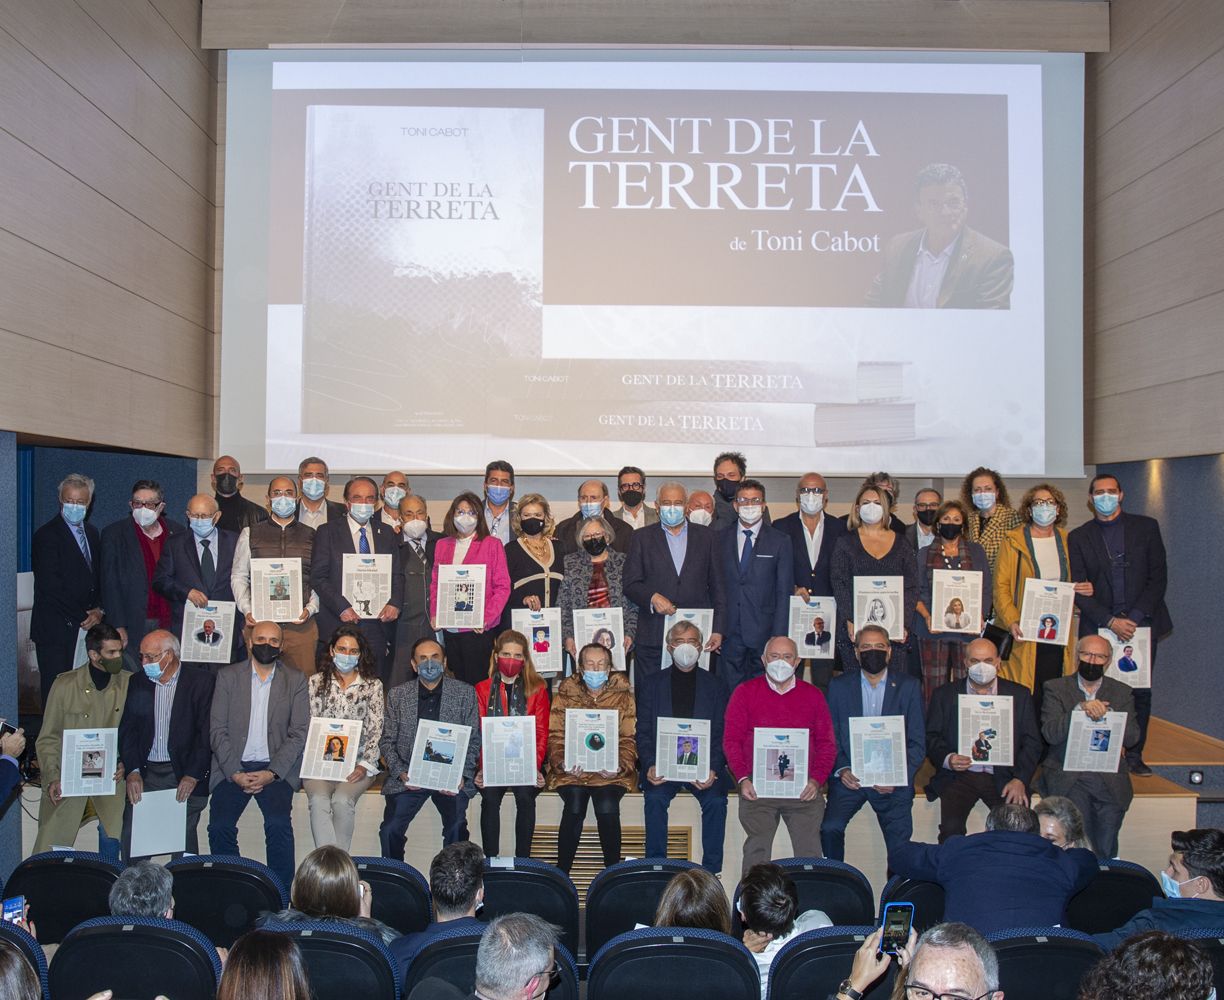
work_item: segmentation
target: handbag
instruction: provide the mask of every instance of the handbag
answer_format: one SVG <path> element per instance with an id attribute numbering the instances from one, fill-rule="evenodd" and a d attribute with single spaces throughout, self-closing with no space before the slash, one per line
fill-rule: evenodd
<path id="1" fill-rule="evenodd" d="M 980 637 L 992 641 L 998 650 L 998 656 L 1001 661 L 1009 659 L 1014 643 L 1014 637 L 1011 631 L 995 624 L 993 620 L 986 623 L 981 632 Z"/>

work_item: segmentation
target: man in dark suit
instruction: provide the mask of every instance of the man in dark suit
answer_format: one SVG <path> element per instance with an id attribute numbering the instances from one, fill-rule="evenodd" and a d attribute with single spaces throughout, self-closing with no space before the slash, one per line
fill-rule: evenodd
<path id="1" fill-rule="evenodd" d="M 435 919 L 426 928 L 397 937 L 388 947 L 392 957 L 401 970 L 401 979 L 405 979 L 411 961 L 427 945 L 444 937 L 459 934 L 480 935 L 488 925 L 475 915 L 483 904 L 484 891 L 483 878 L 485 855 L 480 847 L 466 840 L 447 845 L 432 860 L 429 873 L 430 895 L 434 905 Z"/>
<path id="2" fill-rule="evenodd" d="M 984 309 L 1009 309 L 1014 278 L 1014 259 L 1009 248 L 964 225 L 968 211 L 967 185 L 960 171 L 950 164 L 930 164 L 917 175 L 915 211 L 923 228 L 896 236 L 885 247 L 883 268 L 866 296 L 868 305 L 880 307 Z"/>
<path id="3" fill-rule="evenodd" d="M 121 836 L 124 859 L 131 862 L 132 807 L 138 804 L 144 792 L 175 789 L 177 801 L 186 802 L 186 852 L 199 854 L 198 822 L 207 800 L 211 756 L 210 715 L 215 679 L 212 673 L 180 663 L 180 641 L 166 630 L 153 630 L 142 639 L 139 651 L 143 669 L 131 679 L 119 727 L 119 753 L 126 772 L 127 800 Z"/>
<path id="4" fill-rule="evenodd" d="M 401 537 L 374 516 L 379 487 L 370 477 L 358 476 L 347 482 L 344 492 L 347 514 L 344 519 L 328 521 L 316 530 L 310 570 L 310 586 L 319 597 L 318 626 L 319 642 L 324 645 L 341 622 L 357 625 L 366 637 L 377 659 L 381 680 L 388 687 L 390 679 L 390 647 L 395 638 L 395 622 L 400 617 L 405 585 L 402 566 Z M 391 557 L 391 599 L 377 611 L 375 618 L 361 618 L 350 599 L 344 595 L 343 558 L 346 553 L 356 554 L 387 555 Z"/>
<path id="5" fill-rule="evenodd" d="M 100 537 L 97 529 L 84 522 L 94 491 L 94 481 L 84 475 L 70 474 L 58 485 L 59 513 L 33 533 L 31 552 L 34 588 L 30 635 L 36 649 L 43 705 L 45 706 L 53 682 L 60 674 L 79 666 L 74 661 L 79 631 L 91 628 L 102 621 Z"/>
<path id="6" fill-rule="evenodd" d="M 646 475 L 640 467 L 626 465 L 620 469 L 617 476 L 618 496 L 623 505 L 610 515 L 623 521 L 635 530 L 658 522 L 658 512 L 644 501 L 646 485 Z"/>
<path id="7" fill-rule="evenodd" d="M 273 622 L 257 622 L 252 631 L 251 659 L 229 665 L 216 674 L 216 689 L 211 703 L 210 728 L 212 755 L 210 785 L 209 851 L 214 854 L 240 855 L 236 824 L 249 802 L 255 800 L 263 814 L 267 863 L 287 887 L 292 881 L 295 868 L 294 838 L 291 816 L 293 794 L 300 786 L 300 770 L 310 716 L 306 675 L 279 662 L 278 654 L 281 642 L 281 627 Z"/>
<path id="8" fill-rule="evenodd" d="M 739 520 L 733 505 L 738 485 L 747 475 L 746 457 L 740 452 L 724 452 L 715 457 L 713 467 L 715 491 L 713 495 L 715 508 L 712 527 L 717 530 L 723 530 L 732 526 Z M 767 507 L 763 514 L 763 523 L 768 526 L 772 522 Z"/>
<path id="9" fill-rule="evenodd" d="M 788 634 L 789 604 L 793 580 L 792 543 L 784 534 L 763 523 L 765 492 L 763 484 L 753 478 L 739 481 L 734 506 L 738 516 L 736 527 L 720 532 L 719 543 L 726 594 L 727 615 L 724 642 L 718 658 L 717 670 L 732 691 L 742 681 L 763 673 L 760 653 L 770 636 Z"/>
<path id="10" fill-rule="evenodd" d="M 1061 849 L 1040 836 L 1038 818 L 1026 804 L 1002 803 L 990 810 L 984 833 L 954 837 L 939 846 L 908 842 L 894 846 L 889 852 L 889 866 L 896 875 L 940 884 L 946 892 L 944 920 L 964 923 L 985 934 L 1013 927 L 1058 925 L 1064 921 L 1067 902 L 1098 874 L 1096 856 L 1082 848 Z"/>
<path id="11" fill-rule="evenodd" d="M 581 483 L 578 492 L 579 511 L 558 523 L 554 530 L 554 544 L 562 556 L 579 551 L 577 532 L 582 522 L 589 517 L 603 516 L 613 531 L 613 539 L 609 548 L 626 554 L 635 530 L 629 523 L 611 513 L 609 506 L 609 492 L 603 480 L 592 479 Z"/>
<path id="12" fill-rule="evenodd" d="M 236 533 L 218 527 L 220 512 L 214 497 L 199 493 L 189 500 L 186 512 L 191 531 L 171 536 L 164 545 L 154 574 L 153 587 L 169 601 L 171 613 L 170 632 L 181 637 L 186 602 L 198 608 L 204 608 L 217 601 L 234 601 L 231 581 L 233 561 L 238 537 Z M 232 636 L 223 638 L 229 649 L 226 663 L 233 663 L 245 654 L 240 629 L 234 627 Z"/>
<path id="13" fill-rule="evenodd" d="M 263 507 L 242 496 L 243 476 L 238 462 L 233 456 L 220 456 L 213 465 L 211 480 L 215 492 L 213 497 L 220 512 L 218 527 L 236 534 L 244 528 L 267 519 L 267 514 Z"/>
<path id="14" fill-rule="evenodd" d="M 721 647 L 726 615 L 725 589 L 715 534 L 713 529 L 690 523 L 685 518 L 686 489 L 681 485 L 675 482 L 662 484 L 657 494 L 660 523 L 634 531 L 624 570 L 624 591 L 640 609 L 635 642 L 635 667 L 637 684 L 660 669 L 663 643 L 663 624 L 665 617 L 680 608 L 713 608 L 712 632 L 705 645 L 706 650 L 716 651 Z"/>
<path id="15" fill-rule="evenodd" d="M 171 610 L 165 598 L 152 588 L 152 580 L 161 551 L 169 537 L 186 531 L 183 525 L 164 516 L 164 493 L 159 483 L 151 480 L 139 480 L 133 486 L 130 502 L 131 515 L 108 526 L 101 532 L 101 569 L 102 597 L 108 623 L 117 628 L 125 645 L 125 659 L 130 669 L 140 670 L 139 646 L 147 632 L 160 628 L 170 628 Z"/>
<path id="16" fill-rule="evenodd" d="M 347 515 L 347 509 L 344 504 L 328 499 L 327 494 L 330 483 L 329 467 L 324 460 L 316 456 L 311 456 L 299 463 L 298 487 L 301 498 L 297 507 L 296 516 L 301 523 L 316 530 L 323 524 L 333 520 L 341 520 Z"/>
<path id="17" fill-rule="evenodd" d="M 828 802 L 820 834 L 825 857 L 844 861 L 846 825 L 866 802 L 875 812 L 888 849 L 912 839 L 912 808 L 915 776 L 926 754 L 921 684 L 903 669 L 889 669 L 892 650 L 887 631 L 880 626 L 864 625 L 856 635 L 855 652 L 860 669 L 847 671 L 830 682 L 828 701 L 836 738 L 837 757 L 829 783 Z M 905 723 L 907 784 L 903 787 L 863 787 L 851 768 L 850 718 L 904 715 Z"/>
<path id="18" fill-rule="evenodd" d="M 936 520 L 939 508 L 942 504 L 942 497 L 938 490 L 927 487 L 918 490 L 914 498 L 914 507 L 915 521 L 904 528 L 905 541 L 918 553 L 922 552 L 937 538 Z"/>
<path id="19" fill-rule="evenodd" d="M 1030 785 L 1042 752 L 1042 744 L 1030 693 L 1025 686 L 998 678 L 999 661 L 997 649 L 989 639 L 979 638 L 964 645 L 964 661 L 969 677 L 942 685 L 933 692 L 927 713 L 926 738 L 927 756 L 936 770 L 927 787 L 928 799 L 939 798 L 941 812 L 939 843 L 966 832 L 967 817 L 979 798 L 990 809 L 1004 802 L 1028 806 Z M 1008 739 L 1012 748 L 1013 762 L 1011 766 L 975 764 L 971 758 L 959 753 L 959 698 L 963 695 L 985 698 L 1006 697 L 1011 698 L 1012 726 Z"/>
<path id="20" fill-rule="evenodd" d="M 395 687 L 414 676 L 410 661 L 413 647 L 419 639 L 435 636 L 430 624 L 428 606 L 428 592 L 437 541 L 443 536 L 429 527 L 429 517 L 426 502 L 422 497 L 410 495 L 403 498 L 399 503 L 402 574 L 404 579 L 403 606 L 396 626 L 390 687 Z"/>
<path id="21" fill-rule="evenodd" d="M 1119 830 L 1133 797 L 1133 788 L 1125 751 L 1137 744 L 1139 731 L 1131 688 L 1119 681 L 1103 676 L 1112 656 L 1112 647 L 1104 637 L 1087 634 L 1077 643 L 1078 673 L 1046 681 L 1042 702 L 1041 731 L 1048 748 L 1037 787 L 1043 796 L 1060 795 L 1074 800 L 1083 815 L 1085 831 L 1099 859 L 1117 857 Z M 1116 773 L 1065 771 L 1063 767 L 1072 718 L 1075 713 L 1083 713 L 1092 721 L 1102 720 L 1107 712 L 1120 712 L 1126 715 L 1123 753 Z"/>
<path id="22" fill-rule="evenodd" d="M 676 621 L 666 639 L 673 666 L 639 683 L 636 739 L 644 802 L 647 857 L 667 857 L 668 805 L 683 788 L 691 792 L 700 805 L 702 816 L 702 866 L 716 875 L 722 868 L 729 786 L 723 742 L 724 719 L 730 695 L 724 680 L 696 667 L 704 640 L 698 627 L 690 621 Z M 660 778 L 656 768 L 659 752 L 672 753 L 675 747 L 657 747 L 657 725 L 659 717 L 705 720 L 710 723 L 709 750 L 709 773 L 696 782 L 682 783 Z M 686 755 L 683 742 L 676 763 L 696 765 L 698 756 L 690 739 Z"/>
<path id="23" fill-rule="evenodd" d="M 1122 512 L 1124 494 L 1117 477 L 1102 472 L 1092 479 L 1089 492 L 1094 519 L 1072 530 L 1068 536 L 1068 552 L 1072 579 L 1092 583 L 1092 595 L 1076 595 L 1076 604 L 1080 611 L 1080 636 L 1093 635 L 1101 628 L 1111 629 L 1123 642 L 1130 642 L 1138 627 L 1151 627 L 1151 668 L 1155 667 L 1158 640 L 1171 632 L 1172 622 L 1165 601 L 1167 582 L 1166 554 L 1158 522 L 1149 517 Z M 1135 708 L 1139 729 L 1139 740 L 1127 753 L 1132 774 L 1150 775 L 1152 771 L 1141 759 L 1151 711 L 1151 687 L 1133 690 Z"/>

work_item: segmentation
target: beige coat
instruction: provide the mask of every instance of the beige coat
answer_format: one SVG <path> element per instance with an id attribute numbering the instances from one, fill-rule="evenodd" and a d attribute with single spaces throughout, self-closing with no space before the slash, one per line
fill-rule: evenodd
<path id="1" fill-rule="evenodd" d="M 70 729 L 118 728 L 122 714 L 131 673 L 123 671 L 113 676 L 105 689 L 100 691 L 95 688 L 87 664 L 58 676 L 51 687 L 41 730 L 36 743 L 42 778 L 42 793 L 39 815 L 39 828 L 34 847 L 35 853 L 49 850 L 54 846 L 72 846 L 82 824 L 95 814 L 109 837 L 120 837 L 125 798 L 125 784 L 120 780 L 113 795 L 63 798 L 58 805 L 52 804 L 48 793 L 49 785 L 61 779 L 63 732 Z"/>
<path id="2" fill-rule="evenodd" d="M 553 790 L 566 785 L 600 786 L 619 785 L 629 792 L 637 788 L 636 749 L 636 709 L 634 696 L 624 672 L 612 672 L 605 687 L 595 696 L 577 674 L 565 679 L 558 687 L 551 706 L 547 756 L 549 789 Z M 596 773 L 584 773 L 578 778 L 564 770 L 564 742 L 566 709 L 577 709 L 617 710 L 619 731 L 619 767 L 616 777 L 607 779 Z"/>

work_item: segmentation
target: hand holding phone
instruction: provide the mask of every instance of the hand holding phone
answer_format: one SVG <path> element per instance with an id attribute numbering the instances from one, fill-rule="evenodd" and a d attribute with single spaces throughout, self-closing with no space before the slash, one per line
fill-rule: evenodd
<path id="1" fill-rule="evenodd" d="M 882 915 L 879 953 L 896 956 L 899 950 L 905 947 L 908 942 L 914 915 L 914 904 L 907 902 L 889 902 L 885 907 Z"/>
<path id="2" fill-rule="evenodd" d="M 4 922 L 14 923 L 24 927 L 24 921 L 26 898 L 20 895 L 3 899 L 2 907 L 2 918 Z"/>

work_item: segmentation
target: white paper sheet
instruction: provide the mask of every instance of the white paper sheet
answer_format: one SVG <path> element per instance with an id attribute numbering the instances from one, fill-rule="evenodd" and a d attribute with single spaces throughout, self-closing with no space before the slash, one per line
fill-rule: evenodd
<path id="1" fill-rule="evenodd" d="M 788 635 L 796 643 L 800 656 L 815 659 L 833 659 L 838 624 L 836 602 L 832 596 L 812 596 L 807 601 L 797 596 L 790 596 L 789 603 Z"/>
<path id="2" fill-rule="evenodd" d="M 976 765 L 1012 766 L 1014 762 L 1013 731 L 1013 700 L 1011 696 L 981 696 L 970 694 L 958 695 L 958 754 L 970 757 Z"/>
<path id="3" fill-rule="evenodd" d="M 670 781 L 691 783 L 707 781 L 710 773 L 711 725 L 710 720 L 659 717 L 657 721 L 656 754 L 655 770 L 657 775 Z"/>
<path id="4" fill-rule="evenodd" d="M 342 595 L 361 619 L 373 619 L 378 617 L 384 607 L 390 602 L 392 582 L 392 556 L 388 554 L 366 554 L 344 553 L 342 564 Z"/>
<path id="5" fill-rule="evenodd" d="M 1066 646 L 1070 637 L 1074 607 L 1074 585 L 1068 582 L 1030 578 L 1025 581 L 1019 623 L 1024 640 L 1062 646 Z"/>
<path id="6" fill-rule="evenodd" d="M 439 629 L 475 629 L 484 627 L 484 616 L 486 569 L 485 565 L 438 564 L 438 580 L 436 624 Z"/>
<path id="7" fill-rule="evenodd" d="M 525 608 L 511 610 L 511 628 L 520 632 L 527 638 L 532 660 L 537 672 L 543 676 L 559 674 L 563 668 L 563 655 L 561 610 L 556 606 L 533 611 Z"/>
<path id="8" fill-rule="evenodd" d="M 140 801 L 132 809 L 131 857 L 142 857 L 185 852 L 186 835 L 187 801 L 177 802 L 177 789 L 173 788 L 159 791 L 143 792 Z"/>
<path id="9" fill-rule="evenodd" d="M 360 761 L 362 721 L 323 717 L 312 717 L 307 734 L 300 774 L 301 778 L 338 782 L 345 781 Z"/>
<path id="10" fill-rule="evenodd" d="M 614 709 L 604 710 L 566 709 L 564 766 L 568 770 L 576 765 L 588 772 L 606 771 L 619 772 L 619 711 Z"/>
<path id="11" fill-rule="evenodd" d="M 534 786 L 536 782 L 536 720 L 534 716 L 487 716 L 481 720 L 483 782 L 486 787 Z"/>
<path id="12" fill-rule="evenodd" d="M 216 601 L 200 608 L 189 602 L 185 603 L 180 641 L 182 650 L 181 658 L 184 662 L 229 664 L 236 612 L 236 603 Z"/>
<path id="13" fill-rule="evenodd" d="M 1107 712 L 1101 720 L 1093 722 L 1081 709 L 1071 712 L 1067 744 L 1063 765 L 1064 771 L 1114 773 L 1118 771 L 1125 732 L 1127 716 L 1125 712 Z"/>
<path id="14" fill-rule="evenodd" d="M 114 775 L 118 767 L 117 728 L 96 729 L 68 729 L 63 731 L 60 784 L 63 797 L 104 796 L 115 794 Z"/>
<path id="15" fill-rule="evenodd" d="M 983 585 L 983 572 L 975 570 L 964 571 L 958 570 L 934 569 L 932 573 L 932 596 L 930 609 L 932 632 L 981 634 L 984 600 L 982 591 Z"/>
<path id="16" fill-rule="evenodd" d="M 854 615 L 853 620 L 856 632 L 866 625 L 879 625 L 887 629 L 891 641 L 903 641 L 905 628 L 904 607 L 904 578 L 900 576 L 871 577 L 855 576 L 853 582 Z"/>
<path id="17" fill-rule="evenodd" d="M 760 798 L 775 798 L 798 799 L 807 782 L 808 768 L 809 729 L 754 728 L 752 785 Z"/>
<path id="18" fill-rule="evenodd" d="M 412 756 L 408 770 L 409 777 L 408 784 L 417 788 L 454 792 L 458 791 L 462 779 L 469 741 L 471 737 L 471 727 L 465 725 L 439 722 L 431 720 L 420 720 L 416 734 Z"/>
<path id="19" fill-rule="evenodd" d="M 863 787 L 906 787 L 908 783 L 905 716 L 881 716 L 855 717 L 849 718 L 851 771 Z"/>
<path id="20" fill-rule="evenodd" d="M 623 640 L 624 636 L 623 616 L 622 609 L 618 608 L 578 609 L 573 612 L 573 621 L 575 642 L 579 653 L 583 646 L 592 642 L 597 642 L 609 648 L 612 654 L 612 669 L 618 671 L 623 671 L 627 669 Z"/>
<path id="21" fill-rule="evenodd" d="M 1105 675 L 1135 688 L 1151 688 L 1152 644 L 1150 627 L 1139 627 L 1135 631 L 1130 641 L 1122 641 L 1111 630 L 1104 628 L 1098 630 L 1098 634 L 1109 641 L 1113 649 L 1113 657 Z"/>
<path id="22" fill-rule="evenodd" d="M 288 559 L 252 558 L 250 562 L 252 615 L 258 621 L 294 622 L 299 619 L 306 605 L 302 575 L 302 560 L 296 557 Z"/>

